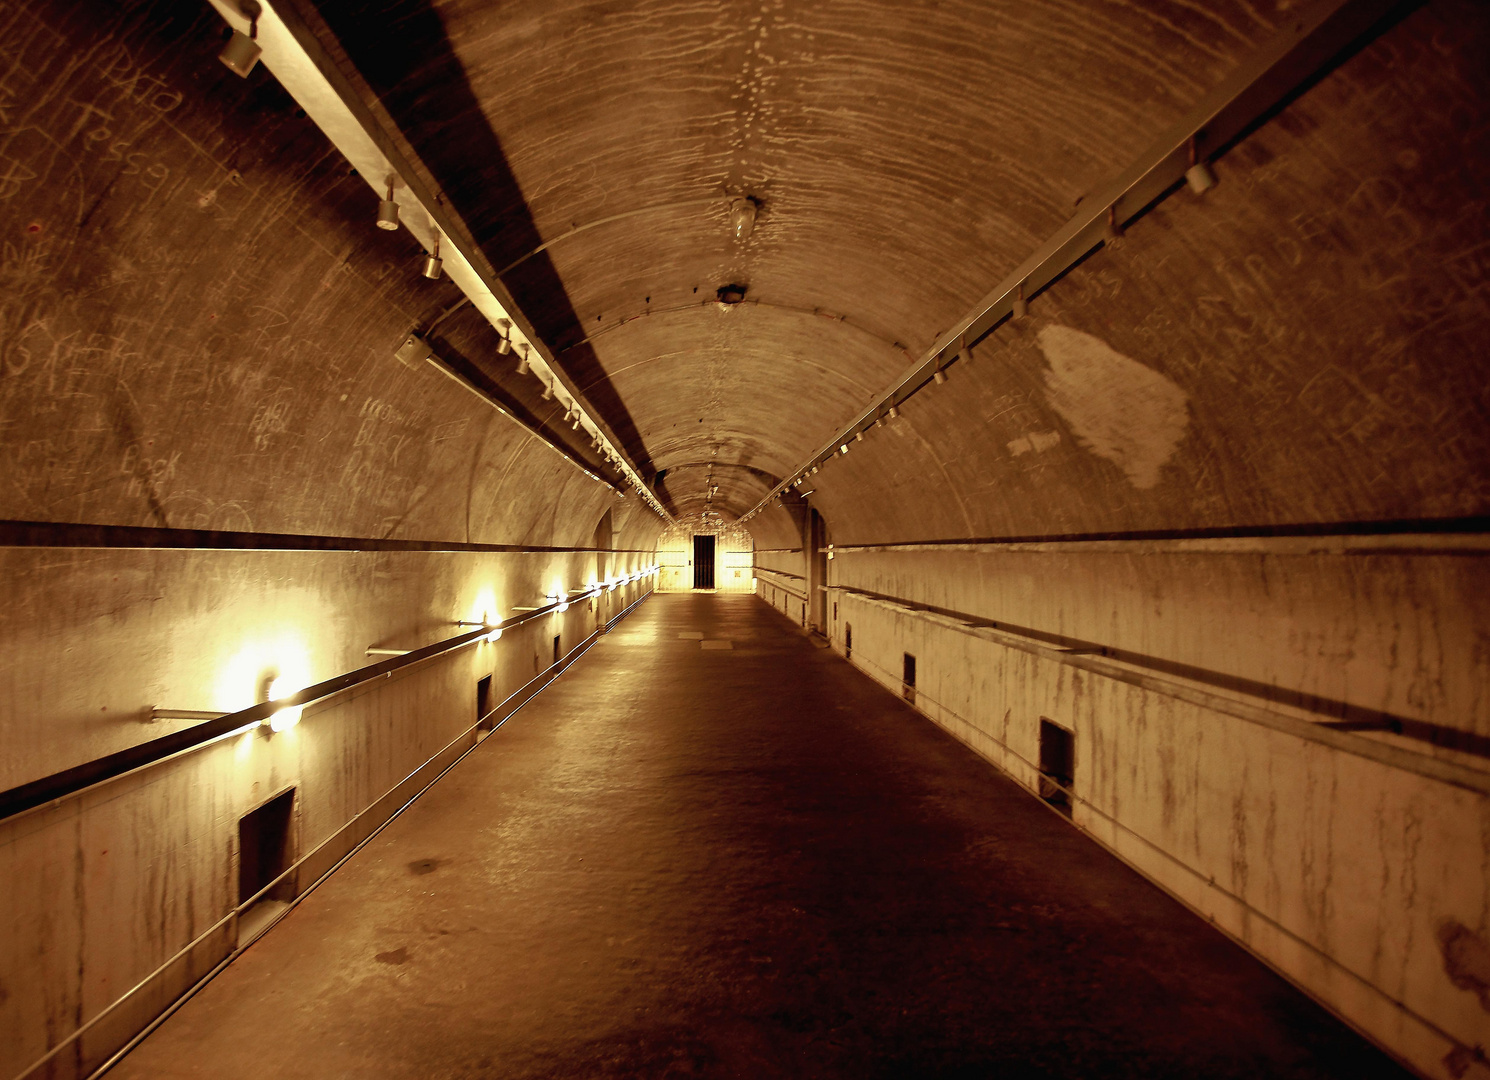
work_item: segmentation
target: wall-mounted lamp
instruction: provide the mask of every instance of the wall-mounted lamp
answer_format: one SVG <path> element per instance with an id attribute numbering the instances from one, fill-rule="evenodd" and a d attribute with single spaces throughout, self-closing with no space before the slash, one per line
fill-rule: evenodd
<path id="1" fill-rule="evenodd" d="M 436 280 L 440 278 L 442 273 L 442 261 L 439 255 L 440 243 L 440 234 L 437 229 L 434 234 L 433 246 L 423 263 L 422 273 L 427 279 Z"/>
<path id="2" fill-rule="evenodd" d="M 387 231 L 396 231 L 399 227 L 399 206 L 394 200 L 395 176 L 390 174 L 387 181 L 387 197 L 379 202 L 378 212 L 376 224 L 378 228 Z"/>
<path id="3" fill-rule="evenodd" d="M 238 76 L 246 78 L 255 67 L 262 51 L 256 40 L 258 19 L 261 9 L 256 0 L 243 0 L 239 6 L 243 15 L 249 19 L 249 34 L 234 29 L 228 43 L 219 55 L 220 61 Z"/>
<path id="4" fill-rule="evenodd" d="M 290 705 L 277 710 L 269 717 L 268 726 L 271 732 L 281 732 L 295 726 L 301 719 L 303 707 L 299 705 Z M 277 675 L 267 679 L 265 690 L 265 701 L 274 702 L 295 692 Z"/>
<path id="5" fill-rule="evenodd" d="M 1198 159 L 1196 138 L 1192 136 L 1189 141 L 1188 147 L 1189 159 L 1190 164 L 1185 173 L 1186 182 L 1190 190 L 1197 195 L 1201 195 L 1216 184 L 1216 177 L 1208 164 Z"/>

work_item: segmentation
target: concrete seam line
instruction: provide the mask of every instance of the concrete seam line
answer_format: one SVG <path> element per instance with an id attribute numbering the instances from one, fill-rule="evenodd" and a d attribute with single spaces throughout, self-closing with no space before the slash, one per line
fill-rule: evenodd
<path id="1" fill-rule="evenodd" d="M 836 546 L 835 554 L 884 553 L 1027 553 L 1056 554 L 1085 553 L 1151 555 L 1190 554 L 1301 556 L 1490 556 L 1490 534 L 1405 533 L 1392 535 L 1360 534 L 1333 534 L 1313 536 L 1267 536 L 1140 539 L 1116 537 L 1110 539 L 994 540 L 958 540 Z"/>
<path id="2" fill-rule="evenodd" d="M 22 547 L 171 550 L 263 552 L 270 551 L 531 554 L 654 554 L 644 549 L 491 544 L 474 542 L 407 540 L 286 533 L 268 533 L 162 527 L 9 520 L 0 520 L 0 547 Z"/>
<path id="3" fill-rule="evenodd" d="M 235 959 L 260 939 L 306 897 L 380 833 L 467 756 L 484 743 L 477 730 L 478 726 L 472 724 L 337 829 L 247 901 L 240 902 L 225 916 L 180 949 L 125 993 L 67 1036 L 37 1061 L 17 1075 L 15 1080 L 23 1080 L 149 984 L 164 971 L 241 913 L 254 899 L 286 878 L 359 820 L 381 801 L 465 738 L 477 734 L 472 744 L 311 883 L 297 894 L 275 918 L 249 942 L 235 948 L 216 966 L 177 998 L 145 1028 L 89 1076 L 89 1080 L 103 1075 Z M 605 631 L 596 630 L 563 666 L 567 667 L 584 654 Z M 650 595 L 649 590 L 617 615 L 611 625 L 623 618 Z M 528 700 L 536 696 L 553 680 L 549 678 Z M 522 708 L 521 704 L 501 724 Z"/>
<path id="4" fill-rule="evenodd" d="M 1305 740 L 1315 742 L 1377 763 L 1484 795 L 1490 794 L 1490 772 L 1334 729 L 1322 723 L 1294 717 L 1266 706 L 1232 698 L 1214 691 L 1190 685 L 1177 678 L 1127 670 L 1118 661 L 1073 654 L 999 628 L 963 624 L 950 617 L 909 606 L 915 602 L 889 599 L 845 586 L 827 586 L 827 590 L 964 635 L 1086 671 L 1094 675 L 1129 684 Z"/>
<path id="5" fill-rule="evenodd" d="M 1195 877 L 1201 884 L 1215 891 L 1360 984 L 1453 1046 L 1469 1050 L 1483 1060 L 1483 1055 L 1477 1047 L 1471 1047 L 1346 965 L 1186 862 L 1066 786 L 1049 779 L 1037 766 L 1003 741 L 917 688 L 917 700 L 923 698 L 1003 749 L 1074 800 L 1133 837 L 1176 866 Z M 1153 878 L 1099 838 L 1094 832 L 1062 814 L 1010 771 L 983 755 L 978 755 L 1018 785 L 1024 793 L 1038 800 L 1067 825 L 1088 836 L 1200 917 L 1215 925 L 1215 918 L 1201 911 Z M 1286 972 L 1269 962 L 1268 966 L 1322 1004 L 1378 1046 L 1382 1045 Z M 871 660 L 856 657 L 844 659 L 853 667 L 859 662 L 878 669 L 889 680 L 898 681 L 893 673 Z M 940 728 L 947 728 L 917 704 L 897 697 L 900 701 Z M 1218 930 L 1237 941 L 1251 954 L 1263 959 L 1250 945 L 1218 926 Z M 893 695 L 893 690 L 873 678 L 875 684 Z M 960 739 L 974 754 L 977 749 Z M 1400 1060 L 1399 1056 L 1383 1046 L 1391 1056 Z"/>

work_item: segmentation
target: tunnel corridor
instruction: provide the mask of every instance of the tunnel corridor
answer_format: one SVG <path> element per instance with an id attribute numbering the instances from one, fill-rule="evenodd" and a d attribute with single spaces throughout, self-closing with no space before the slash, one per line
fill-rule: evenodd
<path id="1" fill-rule="evenodd" d="M 510 719 L 264 939 L 134 1051 L 113 1074 L 122 1077 L 435 1077 L 833 1076 L 1382 1077 L 1407 1074 L 1218 933 L 1046 811 L 1040 803 L 753 597 L 675 594 L 655 597 L 600 641 L 561 680 Z"/>
<path id="2" fill-rule="evenodd" d="M 1490 1080 L 1490 7 L 1467 0 L 0 0 L 0 1080 L 159 1076 L 1387 1076 Z"/>

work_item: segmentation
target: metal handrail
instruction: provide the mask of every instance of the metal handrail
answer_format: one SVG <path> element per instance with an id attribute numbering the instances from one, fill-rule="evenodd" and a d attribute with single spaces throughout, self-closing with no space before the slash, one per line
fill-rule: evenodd
<path id="1" fill-rule="evenodd" d="M 86 789 L 200 747 L 270 718 L 281 709 L 308 704 L 474 643 L 500 627 L 503 631 L 551 613 L 570 601 L 568 596 L 498 623 L 488 624 L 445 640 L 339 675 L 277 700 L 259 703 L 216 719 L 142 743 L 4 791 L 0 793 L 0 822 L 77 794 Z"/>

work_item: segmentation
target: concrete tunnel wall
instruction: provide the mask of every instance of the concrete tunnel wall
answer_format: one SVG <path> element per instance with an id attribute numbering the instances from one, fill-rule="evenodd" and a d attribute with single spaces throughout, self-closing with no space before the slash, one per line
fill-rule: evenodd
<path id="1" fill-rule="evenodd" d="M 1484 22 L 1451 5 L 1427 5 L 1353 56 L 1217 164 L 1218 186 L 1200 199 L 1182 190 L 1031 302 L 1029 317 L 1001 327 L 948 377 L 901 406 L 901 417 L 820 469 L 811 500 L 829 523 L 830 637 L 840 651 L 851 626 L 853 664 L 899 694 L 905 653 L 917 657 L 916 707 L 1034 791 L 1039 789 L 1041 721 L 1075 732 L 1074 822 L 1428 1076 L 1490 1075 L 1481 1057 L 1490 1004 L 1456 957 L 1469 940 L 1482 956 L 1490 923 L 1490 801 L 1483 777 L 1490 725 L 1486 564 L 1450 537 L 1426 535 L 1405 543 L 1289 538 L 1291 525 L 1448 518 L 1485 512 L 1485 284 L 1477 261 L 1486 237 L 1484 176 L 1462 151 L 1485 140 L 1483 105 L 1464 105 L 1484 88 Z M 1390 764 L 1316 741 L 1320 726 L 1387 715 L 1405 720 L 1406 735 L 1355 735 L 1413 753 Z M 1467 766 L 1469 787 L 1431 774 L 1436 760 Z M 1251 536 L 1205 540 L 1203 530 L 1239 530 Z M 1280 715 L 1306 724 L 1294 733 L 1269 724 Z M 771 564 L 806 577 L 802 557 Z M 802 604 L 783 592 L 783 611 L 798 618 Z"/>
<path id="2" fill-rule="evenodd" d="M 367 648 L 412 649 L 459 634 L 457 621 L 508 617 L 559 589 L 572 590 L 649 567 L 660 519 L 634 498 L 621 500 L 579 466 L 433 368 L 394 359 L 404 334 L 460 298 L 452 285 L 418 277 L 415 241 L 365 226 L 365 187 L 272 79 L 249 87 L 213 60 L 223 23 L 210 9 L 161 4 L 108 11 L 84 4 L 0 9 L 0 30 L 16 52 L 8 78 L 24 86 L 25 115 L 4 133 L 4 233 L 0 295 L 0 519 L 435 542 L 624 549 L 613 555 L 583 553 L 51 548 L 1 549 L 0 786 L 8 789 L 193 724 L 190 720 L 149 721 L 151 708 L 232 712 L 254 703 L 267 673 L 283 675 L 286 691 L 373 663 Z M 13 1076 L 118 1001 L 124 1002 L 37 1075 L 85 1076 L 234 949 L 238 818 L 286 788 L 295 788 L 293 845 L 304 889 L 475 741 L 477 679 L 490 675 L 492 707 L 548 676 L 556 635 L 566 656 L 651 588 L 642 577 L 502 635 L 307 707 L 294 729 L 225 739 L 0 825 L 0 1075 Z M 493 332 L 465 311 L 449 317 L 431 337 L 446 355 L 492 351 Z M 567 430 L 533 389 L 507 404 L 557 442 Z"/>
<path id="3" fill-rule="evenodd" d="M 833 554 L 824 632 L 868 675 L 899 694 L 903 654 L 918 657 L 917 708 L 1034 790 L 1042 717 L 1075 732 L 1074 822 L 1429 1077 L 1490 1075 L 1483 1058 L 1490 907 L 1490 809 L 1484 792 L 1418 760 L 1484 775 L 1489 657 L 1484 555 L 1410 523 L 1484 515 L 1490 503 L 1486 385 L 1487 24 L 1475 4 L 1438 0 L 1408 11 L 1217 161 L 1218 186 L 1201 199 L 1179 190 L 1031 302 L 1031 308 L 813 480 Z M 407 648 L 451 635 L 454 621 L 541 603 L 549 591 L 649 565 L 662 520 L 585 474 L 601 467 L 531 383 L 510 379 L 491 330 L 448 283 L 419 278 L 416 242 L 368 227 L 369 190 L 271 78 L 242 82 L 213 61 L 223 23 L 206 6 L 55 4 L 0 9 L 24 103 L 2 138 L 0 273 L 0 518 L 531 546 L 590 547 L 609 512 L 616 555 L 387 552 L 5 549 L 0 627 L 0 766 L 10 787 L 162 733 L 143 710 L 239 708 L 266 669 L 301 665 L 308 680 L 361 666 L 368 645 Z M 948 168 L 886 192 L 822 154 L 817 175 L 765 205 L 760 234 L 781 260 L 751 285 L 780 304 L 651 312 L 653 287 L 613 268 L 679 264 L 668 244 L 714 235 L 716 222 L 587 234 L 554 250 L 552 268 L 585 316 L 649 307 L 598 344 L 593 379 L 613 387 L 677 512 L 698 512 L 705 457 L 723 446 L 718 507 L 743 512 L 965 308 L 1146 137 L 1146 111 L 1166 116 L 1255 42 L 1188 28 L 1158 89 L 1141 52 L 1106 58 L 1104 124 L 1044 86 L 1036 119 L 1006 107 L 1000 140 L 933 131 Z M 83 1075 L 229 951 L 236 819 L 276 791 L 296 786 L 298 851 L 328 842 L 306 883 L 467 745 L 477 677 L 492 673 L 498 701 L 547 669 L 554 633 L 571 649 L 649 588 L 644 580 L 320 707 L 289 732 L 228 740 L 0 827 L 0 993 L 0 1074 L 13 1075 L 195 940 L 198 944 L 56 1064 L 56 1075 Z M 752 518 L 759 595 L 804 624 L 813 585 L 806 503 Z M 518 166 L 545 175 L 521 139 L 585 161 L 589 145 L 551 146 L 556 95 L 473 65 L 475 85 L 516 119 L 503 138 Z M 509 409 L 584 462 L 580 468 L 427 364 L 403 365 L 392 351 L 412 326 L 487 382 Z M 534 202 L 541 234 L 600 216 L 605 194 L 575 169 Z M 1028 151 L 995 221 L 978 218 L 987 142 Z M 1388 521 L 1416 539 L 1298 539 L 1288 528 Z M 1320 725 L 1387 713 L 1405 733 L 1338 733 L 1384 750 L 1368 757 Z M 532 239 L 497 234 L 502 205 L 474 226 L 500 266 Z M 514 285 L 542 330 L 568 317 L 520 274 Z M 386 90 L 390 110 L 431 108 L 412 79 Z M 998 22 L 948 7 L 936 19 L 994 38 Z M 567 54 L 584 43 L 523 28 L 530 48 Z M 491 181 L 473 168 L 446 187 L 455 201 Z M 615 140 L 607 152 L 665 158 L 642 140 Z M 979 540 L 970 550 L 885 546 Z M 915 56 L 932 33 L 895 42 Z"/>

